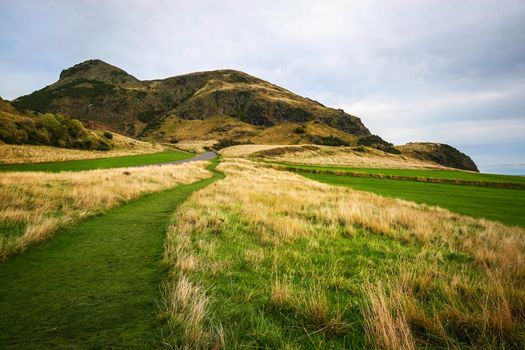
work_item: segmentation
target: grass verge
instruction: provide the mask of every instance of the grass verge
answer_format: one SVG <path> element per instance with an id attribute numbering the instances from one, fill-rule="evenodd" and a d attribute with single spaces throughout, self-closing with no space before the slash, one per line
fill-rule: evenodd
<path id="1" fill-rule="evenodd" d="M 122 167 L 129 167 L 133 166 L 157 164 L 191 158 L 195 154 L 174 150 L 148 154 L 106 158 L 102 158 L 70 161 L 62 162 L 19 164 L 0 165 L 0 171 L 37 171 L 50 172 L 73 171 L 78 171 L 96 169 L 104 169 Z"/>
<path id="2" fill-rule="evenodd" d="M 112 210 L 106 214 L 86 220 L 76 226 L 65 229 L 52 240 L 32 247 L 27 253 L 0 265 L 0 345 L 1 349 L 54 349 L 61 348 L 148 349 L 160 347 L 161 340 L 154 300 L 159 298 L 159 286 L 163 276 L 161 260 L 166 228 L 174 209 L 194 191 L 206 186 L 216 179 L 211 178 L 150 195 Z"/>

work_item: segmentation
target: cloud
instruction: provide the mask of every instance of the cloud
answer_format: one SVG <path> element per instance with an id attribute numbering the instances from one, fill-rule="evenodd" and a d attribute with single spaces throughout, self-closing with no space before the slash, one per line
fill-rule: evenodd
<path id="1" fill-rule="evenodd" d="M 459 146 L 498 144 L 501 151 L 515 154 L 519 162 L 525 163 L 525 159 L 517 153 L 516 144 L 525 145 L 518 132 L 522 132 L 525 116 L 525 53 L 525 2 L 518 0 L 449 1 L 445 0 L 333 1 L 268 1 L 228 0 L 219 2 L 208 0 L 195 1 L 81 0 L 77 1 L 53 0 L 43 2 L 27 0 L 7 0 L 0 3 L 0 96 L 14 98 L 54 82 L 62 69 L 89 58 L 99 58 L 118 66 L 141 79 L 154 79 L 201 70 L 233 68 L 242 70 L 334 107 L 340 107 L 361 117 L 371 130 L 396 143 L 417 139 L 449 142 Z"/>

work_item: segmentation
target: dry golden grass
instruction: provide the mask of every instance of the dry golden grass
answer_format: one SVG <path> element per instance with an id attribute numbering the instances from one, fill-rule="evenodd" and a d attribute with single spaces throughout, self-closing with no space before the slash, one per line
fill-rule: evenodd
<path id="1" fill-rule="evenodd" d="M 313 145 L 240 145 L 226 148 L 220 151 L 224 157 L 232 158 L 241 157 L 245 158 L 250 157 L 254 157 L 271 161 L 315 165 L 324 165 L 345 166 L 359 168 L 370 168 L 435 169 L 450 169 L 432 162 L 420 160 L 406 156 L 387 153 L 376 149 L 364 147 L 337 147 Z"/>
<path id="2" fill-rule="evenodd" d="M 282 145 L 281 145 L 250 144 L 246 145 L 241 145 L 231 146 L 223 149 L 218 152 L 225 158 L 244 158 L 252 156 L 256 152 L 274 149 L 278 148 L 287 147 Z"/>
<path id="3" fill-rule="evenodd" d="M 419 251 L 418 255 L 382 268 L 390 271 L 389 278 L 374 275 L 374 270 L 370 270 L 370 281 L 361 289 L 366 330 L 372 344 L 383 349 L 408 349 L 438 344 L 451 348 L 460 348 L 466 345 L 475 348 L 495 348 L 513 346 L 523 340 L 522 334 L 525 318 L 525 229 L 458 215 L 446 210 L 319 183 L 291 173 L 269 169 L 247 160 L 227 160 L 217 167 L 226 174 L 226 178 L 194 194 L 179 210 L 169 230 L 165 259 L 173 270 L 172 290 L 182 274 L 190 279 L 194 272 L 211 273 L 214 252 L 205 253 L 192 242 L 192 234 L 204 235 L 231 231 L 237 217 L 254 233 L 266 248 L 264 252 L 246 251 L 242 259 L 252 264 L 260 264 L 273 249 L 289 246 L 302 239 L 310 239 L 310 255 L 320 245 L 315 239 L 368 232 Z M 294 290 L 285 279 L 278 278 L 269 291 L 269 298 L 276 307 L 292 311 L 294 315 L 305 320 L 317 332 L 337 334 L 346 332 L 345 321 L 341 313 L 329 305 L 326 296 L 330 287 L 345 286 L 351 282 L 327 270 L 319 280 L 307 284 L 300 290 Z M 212 315 L 198 333 L 205 335 L 203 343 L 211 344 L 214 337 Z M 193 255 L 197 265 L 179 262 Z M 387 247 L 374 246 L 379 252 Z M 207 314 L 213 314 L 208 305 Z M 332 271 L 337 271 L 336 261 Z"/>
<path id="4" fill-rule="evenodd" d="M 197 153 L 202 153 L 207 151 L 207 150 L 212 148 L 218 141 L 219 140 L 207 140 L 195 141 L 191 141 L 187 140 L 189 141 L 182 141 L 172 145 L 177 148 L 185 151 Z"/>
<path id="5" fill-rule="evenodd" d="M 98 213 L 145 194 L 166 189 L 175 185 L 191 183 L 210 176 L 210 172 L 205 169 L 207 162 L 193 162 L 185 164 L 121 169 L 95 170 L 78 172 L 48 173 L 24 172 L 0 173 L 0 224 L 13 228 L 20 228 L 21 233 L 0 237 L 0 261 L 11 255 L 24 250 L 31 243 L 45 239 L 54 233 L 57 228 L 76 222 L 88 216 Z"/>
<path id="6" fill-rule="evenodd" d="M 156 144 L 139 141 L 114 133 L 111 142 L 114 148 L 109 151 L 98 151 L 69 149 L 46 146 L 24 145 L 16 145 L 0 144 L 0 164 L 38 163 L 100 158 L 123 156 L 160 152 L 165 148 Z"/>

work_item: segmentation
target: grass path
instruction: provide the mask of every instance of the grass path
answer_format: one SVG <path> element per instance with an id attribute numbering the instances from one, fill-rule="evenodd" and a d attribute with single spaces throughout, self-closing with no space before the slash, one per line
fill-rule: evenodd
<path id="1" fill-rule="evenodd" d="M 77 226 L 60 231 L 53 239 L 32 248 L 24 255 L 16 257 L 4 264 L 0 264 L 0 349 L 53 349 L 62 348 L 97 349 L 101 348 L 144 349 L 157 348 L 160 337 L 155 302 L 160 292 L 159 287 L 164 274 L 161 262 L 166 229 L 175 208 L 194 191 L 204 187 L 222 176 L 215 172 L 213 178 L 150 195 L 110 211 L 106 214 L 87 220 Z"/>
<path id="2" fill-rule="evenodd" d="M 169 162 L 191 158 L 196 155 L 187 152 L 176 150 L 170 150 L 162 152 L 148 154 L 103 158 L 79 160 L 59 162 L 41 163 L 14 164 L 0 165 L 0 171 L 40 171 L 49 172 L 72 171 L 78 171 L 96 169 L 103 169 L 121 167 L 125 167 L 156 164 Z"/>

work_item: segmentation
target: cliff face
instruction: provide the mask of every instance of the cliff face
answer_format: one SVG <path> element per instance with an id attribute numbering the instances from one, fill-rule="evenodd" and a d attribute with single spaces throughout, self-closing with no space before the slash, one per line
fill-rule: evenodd
<path id="1" fill-rule="evenodd" d="M 305 142 L 316 137 L 326 137 L 337 134 L 339 139 L 346 143 L 354 143 L 360 138 L 372 135 L 358 117 L 348 114 L 341 110 L 329 108 L 315 101 L 297 95 L 285 89 L 239 71 L 231 70 L 221 70 L 195 73 L 159 80 L 141 81 L 122 70 L 99 60 L 89 60 L 62 71 L 57 82 L 31 94 L 17 98 L 12 104 L 21 109 L 29 109 L 41 112 L 51 112 L 64 114 L 85 121 L 92 121 L 129 135 L 167 138 L 173 135 L 181 136 L 176 123 L 165 123 L 167 119 L 186 121 L 206 121 L 213 117 L 225 117 L 232 118 L 255 130 L 253 137 L 257 136 L 269 128 L 280 126 L 281 132 L 288 129 L 297 131 L 289 134 L 288 139 Z M 324 135 L 312 134 L 316 128 L 309 128 L 308 124 L 322 125 Z M 207 139 L 206 134 L 192 136 L 192 138 Z M 285 128 L 281 126 L 290 124 L 294 127 Z M 248 136 L 244 141 L 251 141 Z M 305 129 L 304 134 L 299 128 Z"/>
<path id="2" fill-rule="evenodd" d="M 432 161 L 445 166 L 454 168 L 479 172 L 477 166 L 469 156 L 461 152 L 455 148 L 446 144 L 417 142 L 395 147 L 402 153 L 419 159 Z"/>

